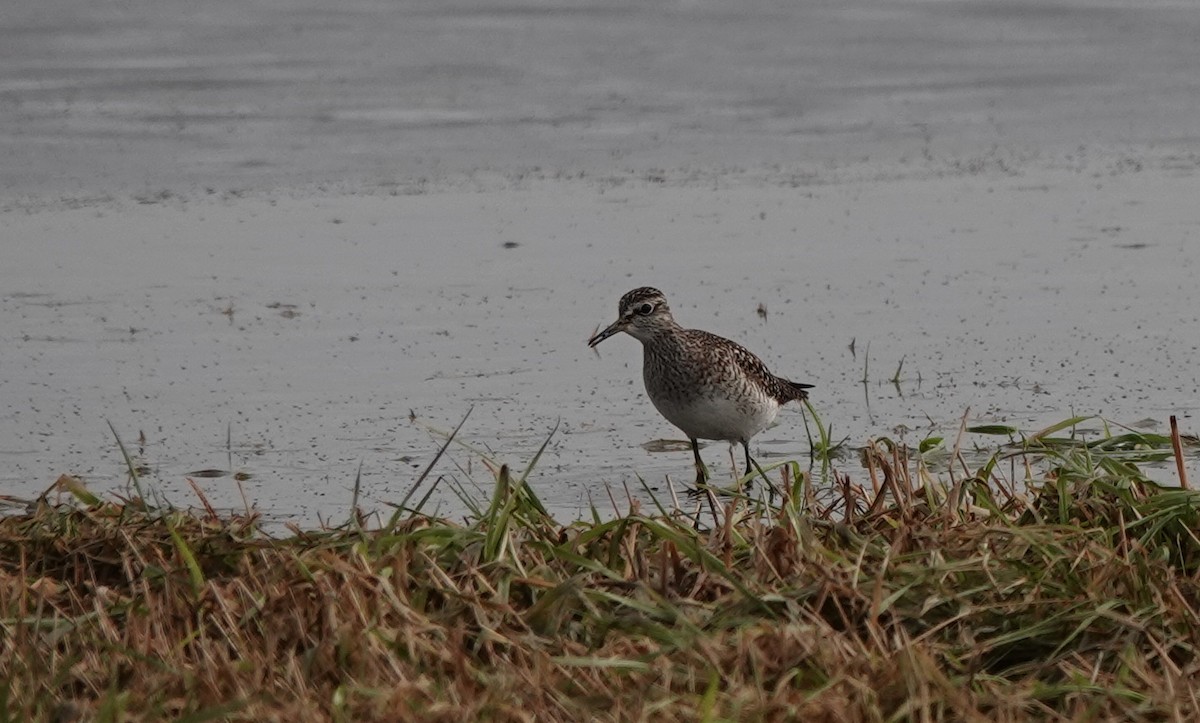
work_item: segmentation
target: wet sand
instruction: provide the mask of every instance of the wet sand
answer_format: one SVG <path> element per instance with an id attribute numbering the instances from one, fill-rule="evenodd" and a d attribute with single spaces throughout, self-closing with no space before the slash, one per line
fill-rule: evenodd
<path id="1" fill-rule="evenodd" d="M 101 490 L 125 488 L 124 465 L 106 422 L 117 428 L 155 488 L 180 505 L 191 502 L 190 475 L 222 506 L 242 504 L 232 479 L 195 477 L 206 470 L 246 471 L 245 494 L 275 520 L 344 516 L 360 462 L 366 508 L 399 499 L 440 445 L 439 436 L 471 409 L 461 440 L 437 471 L 470 490 L 490 484 L 482 455 L 523 467 L 557 424 L 559 428 L 531 480 L 549 504 L 568 517 L 609 499 L 604 487 L 689 479 L 687 452 L 647 452 L 642 444 L 678 436 L 643 397 L 638 343 L 613 339 L 596 357 L 583 342 L 596 325 L 610 322 L 620 293 L 646 283 L 666 290 L 681 322 L 738 339 L 780 373 L 816 385 L 812 398 L 839 438 L 954 436 L 961 417 L 1033 428 L 1081 413 L 1162 431 L 1171 413 L 1190 431 L 1197 408 L 1197 225 L 1197 21 L 1183 4 L 1083 3 L 679 3 L 654 5 L 244 4 L 102 6 L 77 15 L 64 5 L 18 3 L 0 24 L 0 208 L 0 482 L 4 493 L 30 498 L 67 471 Z M 805 458 L 809 446 L 798 410 L 756 439 L 759 456 Z M 446 511 L 462 511 L 447 483 L 436 498 Z M 725 470 L 724 444 L 712 444 L 705 457 Z"/>

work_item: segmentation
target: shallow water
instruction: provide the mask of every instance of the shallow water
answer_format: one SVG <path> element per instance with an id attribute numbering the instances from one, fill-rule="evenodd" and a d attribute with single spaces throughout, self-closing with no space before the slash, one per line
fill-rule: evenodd
<path id="1" fill-rule="evenodd" d="M 156 193 L 166 188 L 260 189 L 361 180 L 402 186 L 462 174 L 544 171 L 573 175 L 654 174 L 781 166 L 804 177 L 823 176 L 827 165 L 920 163 L 927 159 L 966 165 L 1147 145 L 1159 152 L 1195 151 L 1200 129 L 1195 111 L 1200 85 L 1200 16 L 1188 0 L 805 0 L 661 0 L 630 2 L 574 0 L 427 0 L 400 3 L 377 0 L 135 0 L 81 5 L 70 0 L 5 0 L 0 33 L 0 193 Z"/>
<path id="2" fill-rule="evenodd" d="M 402 494 L 440 443 L 422 424 L 448 431 L 472 408 L 461 438 L 520 468 L 559 424 L 533 479 L 551 506 L 573 512 L 639 474 L 657 486 L 665 473 L 686 481 L 690 454 L 642 450 L 648 440 L 679 437 L 643 397 L 638 342 L 621 335 L 592 353 L 584 342 L 596 326 L 612 320 L 618 295 L 637 284 L 654 283 L 667 291 L 681 322 L 727 335 L 755 350 L 775 371 L 816 385 L 812 398 L 838 437 L 898 436 L 954 435 L 961 416 L 1033 429 L 1076 414 L 1098 413 L 1125 423 L 1180 414 L 1186 431 L 1198 404 L 1195 366 L 1197 309 L 1191 241 L 1200 218 L 1188 199 L 1200 197 L 1197 177 L 1145 172 L 1097 179 L 1072 172 L 1031 172 L 1018 177 L 910 180 L 798 189 L 767 185 L 720 190 L 633 185 L 615 189 L 559 182 L 529 189 L 478 193 L 186 202 L 5 215 L 9 258 L 0 305 L 12 340 L 0 351 L 5 405 L 0 423 L 7 486 L 28 496 L 65 470 L 106 485 L 120 483 L 122 468 L 106 419 L 131 443 L 144 432 L 144 460 L 170 499 L 188 498 L 187 472 L 232 468 L 255 475 L 245 488 L 263 509 L 285 516 L 343 512 L 360 461 L 368 507 Z M 801 414 L 791 410 L 757 440 L 759 455 L 804 457 L 807 447 Z M 439 471 L 479 479 L 479 455 L 458 448 Z M 226 504 L 236 500 L 233 482 L 209 479 L 203 486 Z M 724 465 L 725 445 L 713 444 L 705 456 Z M 886 383 L 903 359 L 900 384 Z"/>
<path id="3" fill-rule="evenodd" d="M 19 2 L 3 22 L 0 121 L 4 210 L 0 215 L 0 481 L 4 493 L 31 498 L 66 471 L 101 489 L 124 489 L 125 473 L 108 421 L 144 466 L 146 481 L 177 504 L 191 503 L 190 476 L 222 507 L 242 504 L 237 482 L 204 471 L 245 472 L 244 494 L 274 519 L 344 518 L 360 463 L 364 507 L 383 510 L 406 492 L 451 428 L 472 410 L 456 446 L 435 471 L 471 490 L 489 485 L 483 455 L 522 468 L 558 425 L 532 479 L 540 495 L 566 518 L 608 501 L 607 489 L 691 478 L 687 451 L 647 452 L 647 443 L 679 436 L 643 397 L 638 342 L 619 336 L 592 353 L 584 339 L 614 317 L 620 294 L 643 283 L 665 290 L 680 322 L 731 337 L 758 353 L 776 373 L 816 385 L 811 397 L 837 438 L 955 436 L 961 417 L 1033 429 L 1081 413 L 1163 431 L 1171 413 L 1192 433 L 1197 407 L 1197 179 L 1193 16 L 1178 5 L 921 3 L 733 4 L 684 3 L 644 6 L 314 4 L 304 11 L 264 2 L 125 14 L 105 5 L 89 20 Z M 754 442 L 762 459 L 807 457 L 804 418 L 793 408 Z M 705 459 L 727 475 L 726 444 L 710 444 Z M 434 502 L 455 515 L 463 509 L 443 482 Z"/>

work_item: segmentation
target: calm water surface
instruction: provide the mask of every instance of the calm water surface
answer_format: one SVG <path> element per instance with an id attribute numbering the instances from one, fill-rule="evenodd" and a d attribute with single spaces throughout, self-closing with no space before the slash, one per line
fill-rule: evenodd
<path id="1" fill-rule="evenodd" d="M 153 486 L 178 504 L 190 504 L 189 475 L 221 506 L 240 506 L 241 492 L 231 477 L 203 477 L 207 470 L 248 473 L 244 494 L 275 519 L 343 519 L 361 463 L 364 507 L 381 510 L 404 494 L 450 430 L 471 409 L 457 447 L 438 465 L 440 510 L 461 513 L 452 485 L 481 496 L 490 483 L 485 456 L 522 468 L 557 426 L 532 482 L 564 518 L 608 501 L 607 489 L 689 479 L 688 452 L 647 452 L 644 444 L 680 435 L 657 416 L 641 390 L 639 344 L 616 338 L 594 355 L 583 340 L 613 317 L 620 294 L 643 283 L 665 290 L 681 322 L 739 340 L 781 374 L 816 385 L 812 398 L 837 438 L 954 436 L 961 418 L 1036 428 L 1079 413 L 1162 431 L 1171 413 L 1191 432 L 1197 407 L 1197 157 L 1200 18 L 1184 3 L 1065 2 L 593 3 L 134 3 L 90 6 L 17 0 L 0 22 L 0 492 L 29 498 L 69 471 L 99 490 L 125 489 L 125 470 L 108 423 L 117 429 Z M 755 441 L 763 459 L 806 457 L 804 420 L 794 409 Z M 724 444 L 711 444 L 705 457 L 725 471 Z"/>

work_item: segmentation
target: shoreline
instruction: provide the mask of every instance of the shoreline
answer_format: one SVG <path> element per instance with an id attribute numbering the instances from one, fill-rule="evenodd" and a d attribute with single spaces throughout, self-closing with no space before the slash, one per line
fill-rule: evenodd
<path id="1" fill-rule="evenodd" d="M 367 531 L 355 518 L 338 527 L 268 539 L 253 533 L 255 520 L 102 501 L 68 481 L 75 504 L 0 519 L 0 574 L 11 583 L 0 602 L 7 641 L 0 660 L 9 677 L 4 709 L 27 720 L 194 716 L 241 720 L 328 719 L 381 720 L 486 718 L 495 720 L 664 719 L 873 719 L 891 716 L 1004 720 L 1051 715 L 1187 718 L 1200 712 L 1188 683 L 1200 665 L 1197 646 L 1200 492 L 1160 488 L 1143 478 L 1131 460 L 1172 453 L 1170 438 L 1129 433 L 1082 446 L 1065 424 L 956 477 L 933 477 L 921 461 L 880 440 L 871 444 L 871 476 L 857 481 L 826 468 L 837 494 L 823 502 L 812 495 L 815 480 L 787 463 L 772 466 L 787 491 L 775 507 L 754 496 L 726 498 L 696 519 L 662 499 L 659 511 L 644 513 L 634 498 L 624 516 L 562 525 L 548 516 L 533 490 L 504 467 L 495 470 L 495 488 L 476 518 L 460 524 L 400 510 L 380 528 Z M 1033 473 L 1027 494 L 1012 492 L 1008 460 Z"/>

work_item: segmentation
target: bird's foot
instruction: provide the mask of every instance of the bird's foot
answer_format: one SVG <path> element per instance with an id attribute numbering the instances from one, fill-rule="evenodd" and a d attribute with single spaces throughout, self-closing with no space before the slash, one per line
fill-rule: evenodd
<path id="1" fill-rule="evenodd" d="M 764 470 L 755 463 L 752 469 L 748 467 L 744 479 L 744 486 L 747 490 L 758 481 L 766 485 L 768 494 L 768 502 L 774 504 L 777 497 L 782 499 L 782 494 Z"/>

